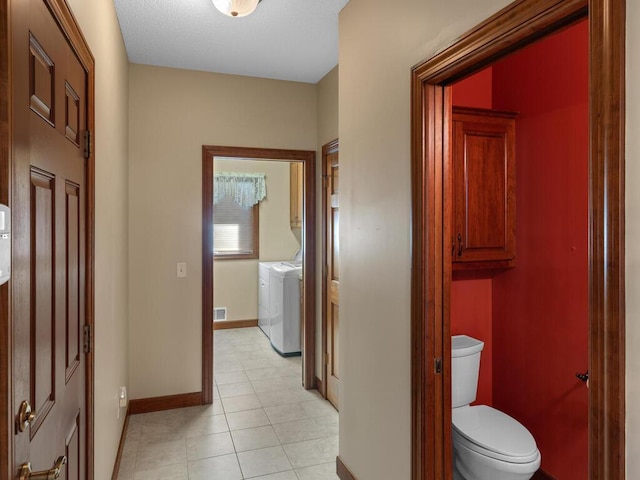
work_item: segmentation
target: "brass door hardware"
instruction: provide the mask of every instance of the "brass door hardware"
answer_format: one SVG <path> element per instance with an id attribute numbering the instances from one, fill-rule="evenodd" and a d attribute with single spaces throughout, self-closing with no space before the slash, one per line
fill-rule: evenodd
<path id="1" fill-rule="evenodd" d="M 66 464 L 67 460 L 66 456 L 59 456 L 52 469 L 36 472 L 32 472 L 30 463 L 23 464 L 20 468 L 19 480 L 54 480 L 59 478 L 63 467 Z"/>
<path id="2" fill-rule="evenodd" d="M 33 411 L 29 402 L 25 400 L 21 403 L 19 410 L 17 420 L 17 428 L 19 432 L 24 432 L 27 428 L 33 421 L 36 417 L 36 412 Z"/>

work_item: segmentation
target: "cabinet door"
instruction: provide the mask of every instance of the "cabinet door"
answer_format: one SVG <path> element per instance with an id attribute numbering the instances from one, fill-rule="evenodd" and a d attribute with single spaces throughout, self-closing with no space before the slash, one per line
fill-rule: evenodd
<path id="1" fill-rule="evenodd" d="M 509 262 L 515 258 L 515 115 L 510 113 L 453 108 L 453 170 L 454 192 L 454 225 L 452 246 L 454 265 L 470 262 Z M 466 268 L 463 264 L 457 268 Z"/>
<path id="2" fill-rule="evenodd" d="M 304 164 L 301 162 L 292 162 L 290 165 L 290 228 L 302 228 L 303 218 L 303 172 Z"/>

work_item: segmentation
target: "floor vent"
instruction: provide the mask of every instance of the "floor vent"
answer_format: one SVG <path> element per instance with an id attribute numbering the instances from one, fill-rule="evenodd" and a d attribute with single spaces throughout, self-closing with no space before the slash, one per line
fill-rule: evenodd
<path id="1" fill-rule="evenodd" d="M 227 320 L 227 308 L 225 307 L 217 307 L 219 308 L 214 308 L 214 321 Z"/>

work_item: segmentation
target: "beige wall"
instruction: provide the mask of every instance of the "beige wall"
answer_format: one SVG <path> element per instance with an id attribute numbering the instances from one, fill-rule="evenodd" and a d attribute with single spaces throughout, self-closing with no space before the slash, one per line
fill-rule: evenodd
<path id="1" fill-rule="evenodd" d="M 342 361 L 340 392 L 340 455 L 358 479 L 369 480 L 410 479 L 411 438 L 410 327 L 410 191 L 410 68 L 454 39 L 459 35 L 507 4 L 508 0 L 454 0 L 443 2 L 436 0 L 404 0 L 397 2 L 382 0 L 351 0 L 340 15 L 339 44 L 339 124 L 341 175 L 341 306 L 340 354 Z"/>
<path id="2" fill-rule="evenodd" d="M 321 155 L 322 146 L 335 139 L 338 138 L 338 89 L 339 67 L 336 66 L 322 78 L 317 85 L 318 97 L 318 134 L 319 154 Z"/>
<path id="3" fill-rule="evenodd" d="M 110 480 L 124 419 L 124 409 L 120 409 L 118 419 L 118 386 L 128 386 L 128 220 L 128 61 L 112 0 L 69 0 L 70 6 L 79 23 L 95 59 L 96 85 L 96 111 L 95 158 L 96 162 L 95 293 L 95 480 Z"/>
<path id="4" fill-rule="evenodd" d="M 626 184 L 626 272 L 627 276 L 626 291 L 626 302 L 627 320 L 626 332 L 627 346 L 626 350 L 627 360 L 626 376 L 627 374 L 627 478 L 631 479 L 640 478 L 640 411 L 637 407 L 640 402 L 640 351 L 638 347 L 640 343 L 640 298 L 637 293 L 640 289 L 640 190 L 637 186 L 637 182 L 640 177 L 640 139 L 637 133 L 640 128 L 640 96 L 636 87 L 640 82 L 640 43 L 640 3 L 630 0 L 627 2 L 627 44 L 626 107 L 627 117 Z"/>
<path id="5" fill-rule="evenodd" d="M 272 261 L 292 259 L 301 246 L 290 228 L 290 162 L 215 159 L 214 164 L 215 172 L 249 172 L 266 174 L 267 197 L 259 204 L 259 233 L 260 237 L 259 260 L 223 260 L 214 263 L 214 307 L 227 307 L 228 320 L 253 320 L 258 318 L 258 261 Z"/>
<path id="6" fill-rule="evenodd" d="M 358 478 L 370 480 L 393 478 L 410 478 L 410 371 L 409 227 L 410 97 L 409 72 L 412 66 L 444 46 L 472 26 L 509 3 L 503 0 L 480 1 L 458 0 L 447 2 L 403 0 L 402 7 L 380 0 L 351 0 L 340 16 L 340 90 L 341 206 L 342 216 L 341 349 L 343 365 L 340 406 L 340 455 Z M 632 186 L 640 174 L 640 138 L 634 134 L 640 127 L 640 102 L 633 86 L 640 82 L 640 50 L 634 48 L 640 41 L 640 4 L 627 0 L 627 149 L 626 153 L 627 369 L 627 479 L 640 478 L 640 411 L 635 407 L 640 401 L 640 352 L 637 348 L 640 338 L 640 298 L 635 294 L 640 287 L 640 190 Z"/>
<path id="7" fill-rule="evenodd" d="M 201 212 L 202 144 L 311 150 L 317 147 L 316 85 L 135 65 L 130 65 L 130 366 L 131 398 L 141 398 L 201 391 Z M 176 278 L 176 262 L 187 262 L 187 278 Z"/>
<path id="8" fill-rule="evenodd" d="M 318 105 L 318 144 L 316 172 L 319 180 L 322 173 L 322 146 L 338 138 L 338 79 L 339 67 L 336 66 L 322 78 L 317 85 Z M 316 185 L 318 185 L 316 198 L 317 210 L 316 242 L 318 255 L 316 265 L 316 272 L 318 272 L 316 291 L 317 304 L 316 309 L 316 376 L 322 379 L 322 268 L 322 181 L 318 180 Z"/>
<path id="9" fill-rule="evenodd" d="M 194 391 L 200 389 L 200 266 L 200 146 L 204 143 L 263 147 L 312 149 L 324 142 L 322 129 L 316 122 L 315 86 L 131 65 L 130 152 L 135 162 L 127 172 L 127 63 L 111 0 L 68 0 L 97 60 L 96 150 L 97 170 L 96 201 L 96 480 L 109 479 L 122 423 L 116 419 L 116 388 L 127 383 L 127 368 L 130 364 L 131 392 L 142 397 Z M 343 191 L 342 198 L 342 351 L 344 366 L 341 394 L 341 455 L 359 479 L 410 478 L 409 186 L 410 127 L 409 122 L 409 68 L 453 40 L 456 36 L 509 2 L 502 0 L 403 1 L 403 7 L 380 0 L 352 0 L 340 16 L 340 130 Z M 640 413 L 633 407 L 640 402 L 640 354 L 635 347 L 640 340 L 640 301 L 635 293 L 640 286 L 640 193 L 632 184 L 639 176 L 640 139 L 632 134 L 640 128 L 640 104 L 632 86 L 640 83 L 640 50 L 629 48 L 640 43 L 640 6 L 627 2 L 627 287 L 627 402 L 628 478 L 640 478 Z M 175 278 L 175 262 L 188 261 L 190 274 L 180 285 Z M 130 356 L 127 351 L 127 294 L 130 298 Z M 127 198 L 131 198 L 129 248 L 127 244 Z M 128 247 L 132 261 L 127 279 Z M 131 178 L 130 194 L 126 187 L 128 174 Z M 165 221 L 180 229 L 165 227 Z"/>

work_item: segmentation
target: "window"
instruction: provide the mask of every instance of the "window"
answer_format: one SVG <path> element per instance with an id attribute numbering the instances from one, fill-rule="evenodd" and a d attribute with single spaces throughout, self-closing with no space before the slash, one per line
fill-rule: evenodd
<path id="1" fill-rule="evenodd" d="M 213 207 L 213 242 L 215 259 L 257 259 L 259 255 L 258 247 L 259 243 L 259 234 L 258 230 L 259 220 L 259 203 L 249 207 L 239 206 L 230 196 L 219 201 Z"/>

